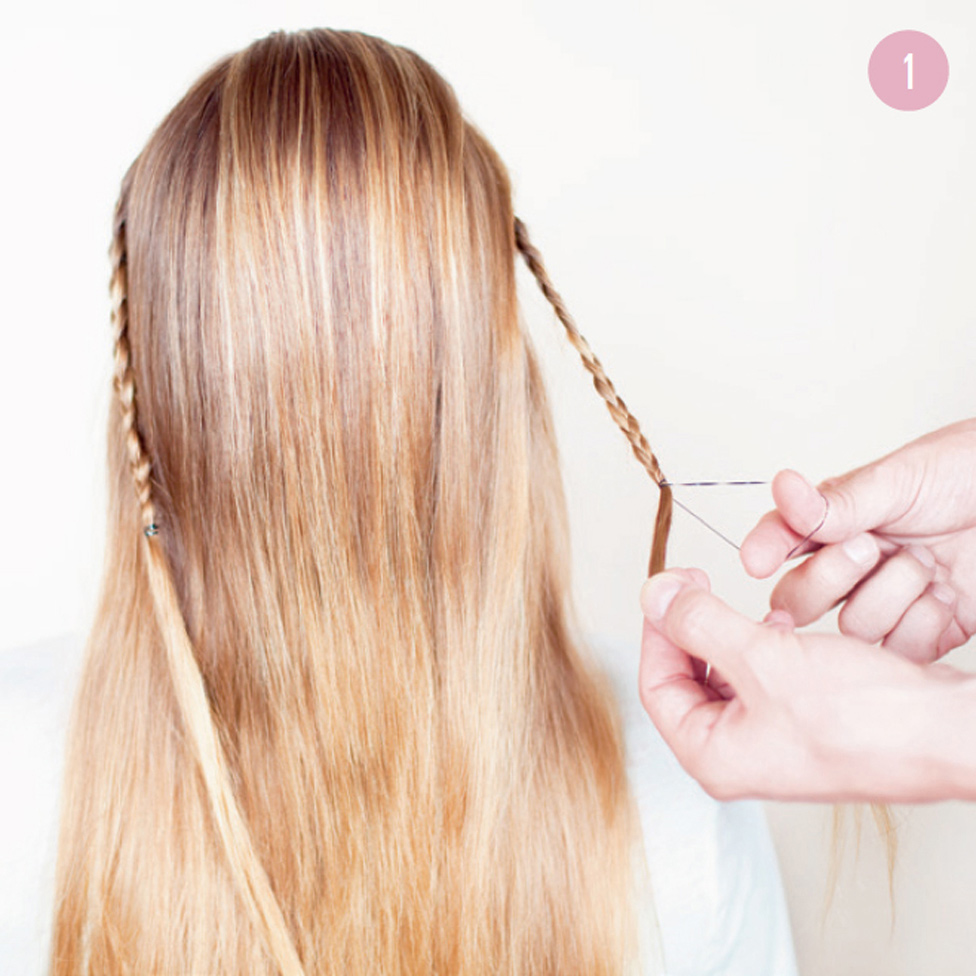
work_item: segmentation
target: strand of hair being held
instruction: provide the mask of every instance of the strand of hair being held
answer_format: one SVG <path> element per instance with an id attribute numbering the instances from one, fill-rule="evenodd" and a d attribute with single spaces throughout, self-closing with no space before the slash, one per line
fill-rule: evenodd
<path id="1" fill-rule="evenodd" d="M 666 552 L 672 519 L 673 506 L 677 506 L 737 551 L 738 544 L 673 495 L 673 487 L 734 487 L 766 485 L 769 481 L 751 480 L 673 482 L 665 477 L 658 461 L 637 421 L 620 396 L 570 314 L 562 298 L 552 284 L 539 251 L 530 241 L 526 227 L 519 218 L 515 218 L 514 229 L 516 246 L 563 326 L 571 343 L 579 354 L 587 371 L 591 374 L 595 388 L 604 400 L 611 415 L 630 443 L 634 454 L 660 490 L 648 574 L 652 575 L 665 569 Z M 814 530 L 795 546 L 788 558 L 800 550 L 823 525 L 827 517 L 825 512 L 824 517 Z"/>
<path id="2" fill-rule="evenodd" d="M 545 297 L 552 306 L 570 341 L 579 354 L 587 371 L 592 375 L 594 387 L 604 400 L 611 415 L 630 443 L 632 450 L 659 490 L 659 497 L 648 570 L 650 576 L 665 569 L 667 544 L 671 526 L 674 501 L 671 486 L 665 477 L 658 461 L 637 421 L 617 392 L 600 362 L 581 333 L 551 281 L 545 268 L 541 255 L 531 242 L 526 227 L 517 217 L 514 224 L 516 245 Z"/>
<path id="3" fill-rule="evenodd" d="M 635 455 L 660 490 L 648 575 L 652 575 L 665 569 L 667 543 L 671 525 L 673 505 L 677 505 L 734 548 L 741 547 L 680 501 L 672 497 L 672 487 L 735 487 L 768 484 L 768 482 L 752 480 L 672 482 L 665 478 L 659 463 L 637 422 L 607 376 L 603 367 L 580 332 L 561 297 L 552 285 L 539 252 L 532 244 L 524 224 L 515 218 L 515 238 L 518 249 L 565 329 L 571 343 L 579 353 L 586 369 L 592 375 L 594 386 L 605 401 L 612 417 L 628 439 Z M 888 859 L 889 883 L 893 875 L 895 852 L 894 833 L 890 811 L 882 805 L 871 805 L 872 813 L 886 843 Z M 794 546 L 787 559 L 799 552 L 825 524 L 829 510 L 825 497 L 824 515 L 815 528 Z"/>

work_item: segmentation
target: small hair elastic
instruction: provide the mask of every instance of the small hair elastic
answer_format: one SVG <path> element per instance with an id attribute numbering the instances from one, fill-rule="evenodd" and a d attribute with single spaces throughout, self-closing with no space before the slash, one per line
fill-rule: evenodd
<path id="1" fill-rule="evenodd" d="M 158 533 L 158 527 L 154 522 L 144 528 L 144 534 L 148 537 L 156 536 Z"/>

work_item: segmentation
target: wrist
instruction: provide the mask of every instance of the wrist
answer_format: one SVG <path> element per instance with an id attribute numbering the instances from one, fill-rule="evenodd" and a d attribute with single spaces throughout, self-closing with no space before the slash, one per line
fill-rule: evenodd
<path id="1" fill-rule="evenodd" d="M 932 682 L 933 694 L 930 699 L 928 719 L 932 734 L 926 738 L 930 746 L 929 767 L 927 778 L 928 794 L 923 800 L 955 799 L 976 801 L 976 675 L 967 674 L 945 665 L 933 665 L 926 669 Z"/>
<path id="2" fill-rule="evenodd" d="M 926 666 L 908 665 L 896 681 L 882 682 L 860 692 L 857 722 L 839 720 L 849 711 L 845 706 L 835 713 L 830 724 L 833 734 L 821 759 L 832 772 L 832 797 L 839 799 L 876 802 L 921 803 L 955 799 L 976 801 L 976 677 L 943 664 Z"/>

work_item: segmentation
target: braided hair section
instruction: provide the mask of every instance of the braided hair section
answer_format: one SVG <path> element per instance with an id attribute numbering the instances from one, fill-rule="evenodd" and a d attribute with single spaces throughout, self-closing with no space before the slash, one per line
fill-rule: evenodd
<path id="1" fill-rule="evenodd" d="M 114 386 L 121 406 L 126 453 L 132 473 L 144 532 L 148 535 L 156 533 L 154 505 L 151 498 L 150 479 L 151 466 L 136 425 L 135 386 L 128 330 L 127 273 L 124 208 L 120 204 L 116 210 L 110 254 L 112 265 L 110 284 L 114 346 Z"/>
<path id="2" fill-rule="evenodd" d="M 519 218 L 515 218 L 514 226 L 516 246 L 536 280 L 541 291 L 553 308 L 557 317 L 564 327 L 570 342 L 579 354 L 586 370 L 591 374 L 594 387 L 604 400 L 611 415 L 628 440 L 635 455 L 660 490 L 648 574 L 652 575 L 664 569 L 667 543 L 672 519 L 672 493 L 658 461 L 640 427 L 638 422 L 619 395 L 600 362 L 581 333 L 548 275 L 539 251 L 530 241 L 526 227 Z"/>
<path id="3" fill-rule="evenodd" d="M 110 286 L 114 335 L 115 387 L 121 406 L 126 450 L 139 505 L 145 549 L 145 562 L 155 614 L 166 652 L 180 716 L 184 722 L 205 787 L 215 828 L 233 880 L 244 905 L 283 976 L 303 976 L 304 969 L 267 874 L 255 851 L 254 845 L 235 797 L 226 756 L 217 735 L 204 682 L 179 603 L 168 560 L 158 535 L 151 489 L 151 462 L 138 429 L 135 379 L 129 335 L 126 236 L 125 229 L 126 195 L 124 190 L 116 208 L 110 252 L 112 267 Z"/>

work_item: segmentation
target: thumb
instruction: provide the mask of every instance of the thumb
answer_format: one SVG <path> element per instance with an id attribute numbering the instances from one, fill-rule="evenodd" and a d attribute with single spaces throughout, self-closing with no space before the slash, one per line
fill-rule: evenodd
<path id="1" fill-rule="evenodd" d="M 772 574 L 791 556 L 809 551 L 822 543 L 840 542 L 864 532 L 881 528 L 898 515 L 899 487 L 880 462 L 855 470 L 841 477 L 828 480 L 815 487 L 799 473 L 789 470 L 780 471 L 773 480 L 772 491 L 776 509 L 764 516 L 743 541 L 740 555 L 749 575 L 764 578 Z"/>
<path id="2" fill-rule="evenodd" d="M 653 576 L 644 582 L 641 592 L 641 605 L 643 613 L 651 628 L 667 640 L 673 652 L 667 661 L 675 673 L 675 662 L 683 662 L 683 656 L 690 656 L 712 664 L 736 687 L 737 678 L 747 676 L 751 669 L 742 662 L 742 653 L 767 633 L 767 629 L 736 612 L 706 589 L 680 576 L 672 570 Z"/>
<path id="3" fill-rule="evenodd" d="M 896 497 L 895 486 L 878 463 L 854 470 L 846 475 L 825 481 L 817 488 L 795 471 L 785 470 L 775 476 L 772 486 L 772 494 L 778 511 L 786 525 L 798 537 L 794 545 L 807 538 L 816 543 L 831 543 L 840 542 L 859 534 L 884 527 L 892 518 Z"/>

